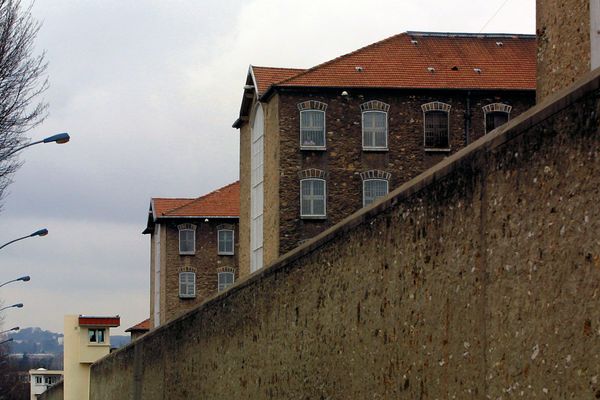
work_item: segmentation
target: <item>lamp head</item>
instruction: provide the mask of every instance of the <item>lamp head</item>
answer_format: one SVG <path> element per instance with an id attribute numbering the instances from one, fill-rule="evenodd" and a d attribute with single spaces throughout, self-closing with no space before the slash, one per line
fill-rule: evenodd
<path id="1" fill-rule="evenodd" d="M 14 304 L 12 307 L 18 308 L 22 308 L 23 307 L 23 303 L 16 303 L 18 304 Z"/>
<path id="2" fill-rule="evenodd" d="M 30 281 L 31 277 L 30 279 L 30 276 L 24 276 L 17 279 L 19 281 L 23 281 L 25 282 Z"/>
<path id="3" fill-rule="evenodd" d="M 46 236 L 48 233 L 48 229 L 44 228 L 45 229 L 41 229 L 35 232 L 30 235 L 31 237 L 38 236 Z"/>
<path id="4" fill-rule="evenodd" d="M 62 144 L 67 143 L 70 139 L 70 137 L 68 133 L 61 133 L 48 137 L 43 140 L 43 144 L 44 143 L 56 142 L 58 144 Z"/>

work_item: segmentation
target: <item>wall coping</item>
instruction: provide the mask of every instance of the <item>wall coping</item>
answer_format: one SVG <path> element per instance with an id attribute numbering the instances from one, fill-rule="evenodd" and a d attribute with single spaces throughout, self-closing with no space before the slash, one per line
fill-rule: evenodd
<path id="1" fill-rule="evenodd" d="M 407 182 L 372 204 L 357 211 L 318 235 L 280 257 L 269 265 L 243 278 L 227 289 L 210 297 L 195 308 L 157 328 L 118 350 L 98 360 L 93 365 L 101 363 L 104 359 L 118 354 L 142 340 L 148 340 L 173 325 L 188 318 L 195 313 L 240 291 L 290 266 L 297 260 L 309 255 L 333 240 L 394 207 L 403 200 L 441 180 L 467 163 L 477 154 L 488 152 L 522 135 L 534 126 L 546 120 L 592 92 L 600 89 L 600 68 L 586 74 L 572 85 L 547 97 L 540 103 L 505 124 L 494 130 Z"/>

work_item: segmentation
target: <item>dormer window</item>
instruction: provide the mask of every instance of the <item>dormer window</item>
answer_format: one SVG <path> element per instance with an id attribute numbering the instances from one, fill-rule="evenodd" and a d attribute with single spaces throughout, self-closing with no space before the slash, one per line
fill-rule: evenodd
<path id="1" fill-rule="evenodd" d="M 196 226 L 192 224 L 182 224 L 178 225 L 179 235 L 179 255 L 195 255 L 195 236 Z"/>
<path id="2" fill-rule="evenodd" d="M 89 328 L 88 331 L 88 338 L 90 343 L 97 344 L 101 344 L 105 343 L 105 335 L 106 329 L 104 328 Z"/>
<path id="3" fill-rule="evenodd" d="M 316 101 L 307 101 L 297 105 L 300 112 L 300 148 L 306 150 L 326 150 L 325 125 L 325 111 L 328 106 L 324 103 Z"/>
<path id="4" fill-rule="evenodd" d="M 483 108 L 485 119 L 485 132 L 486 134 L 490 132 L 500 126 L 508 122 L 512 108 L 511 106 L 501 103 L 494 103 L 484 106 Z"/>
<path id="5" fill-rule="evenodd" d="M 362 118 L 362 138 L 363 150 L 388 150 L 388 132 L 387 113 L 390 106 L 380 101 L 375 100 L 361 104 Z"/>

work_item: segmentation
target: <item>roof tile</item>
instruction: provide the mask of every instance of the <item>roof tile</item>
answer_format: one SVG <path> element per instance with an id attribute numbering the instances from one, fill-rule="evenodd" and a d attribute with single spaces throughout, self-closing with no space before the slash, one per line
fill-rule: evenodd
<path id="1" fill-rule="evenodd" d="M 534 90 L 536 85 L 536 41 L 534 35 L 486 34 L 443 34 L 416 32 L 406 32 L 383 40 L 299 73 L 272 85 L 282 87 L 406 88 L 459 89 L 495 89 Z"/>
<path id="2" fill-rule="evenodd" d="M 153 201 L 155 214 L 156 218 L 167 217 L 239 217 L 240 203 L 240 196 L 239 181 L 237 181 L 207 194 L 194 199 L 174 199 L 154 198 Z"/>

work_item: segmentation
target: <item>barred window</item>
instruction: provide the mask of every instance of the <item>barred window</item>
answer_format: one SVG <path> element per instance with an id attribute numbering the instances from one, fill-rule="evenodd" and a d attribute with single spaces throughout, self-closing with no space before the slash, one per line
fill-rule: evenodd
<path id="1" fill-rule="evenodd" d="M 363 206 L 366 206 L 374 202 L 379 198 L 388 195 L 388 181 L 381 179 L 369 179 L 363 181 Z"/>
<path id="2" fill-rule="evenodd" d="M 306 110 L 300 112 L 300 142 L 302 148 L 318 148 L 322 149 L 325 148 L 325 112 L 318 110 Z"/>
<path id="3" fill-rule="evenodd" d="M 218 275 L 218 290 L 219 292 L 224 290 L 233 285 L 235 278 L 235 276 L 233 272 L 219 272 Z"/>
<path id="4" fill-rule="evenodd" d="M 234 255 L 234 231 L 227 229 L 222 229 L 218 231 L 218 254 L 223 255 Z"/>
<path id="5" fill-rule="evenodd" d="M 192 298 L 196 297 L 196 274 L 193 272 L 179 272 L 179 298 Z"/>
<path id="6" fill-rule="evenodd" d="M 449 149 L 449 145 L 448 112 L 444 111 L 426 111 L 424 114 L 425 124 L 425 137 L 424 142 L 425 148 L 432 149 Z"/>
<path id="7" fill-rule="evenodd" d="M 364 111 L 362 115 L 363 145 L 363 149 L 387 149 L 387 113 L 380 111 Z"/>
<path id="8" fill-rule="evenodd" d="M 509 119 L 509 115 L 507 112 L 499 111 L 490 112 L 486 113 L 486 122 L 485 120 L 486 128 L 486 133 L 490 132 L 496 128 L 506 123 Z"/>
<path id="9" fill-rule="evenodd" d="M 319 179 L 305 179 L 300 181 L 301 199 L 301 217 L 326 217 L 326 184 L 325 180 Z"/>

